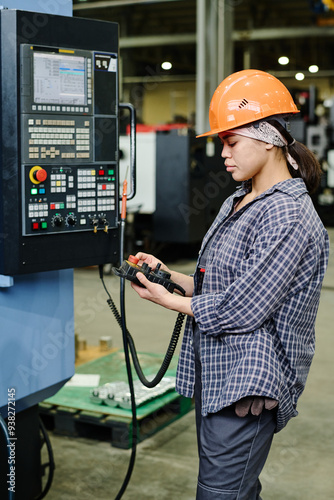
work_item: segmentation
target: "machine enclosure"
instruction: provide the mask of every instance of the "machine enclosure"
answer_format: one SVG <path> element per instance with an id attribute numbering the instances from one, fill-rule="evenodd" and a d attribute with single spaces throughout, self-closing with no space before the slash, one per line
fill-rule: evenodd
<path id="1" fill-rule="evenodd" d="M 174 129 L 174 130 L 158 132 L 156 138 L 156 166 L 156 209 L 153 215 L 155 240 L 160 242 L 185 244 L 200 242 L 218 213 L 222 203 L 227 197 L 235 191 L 237 184 L 224 168 L 223 160 L 220 156 L 221 146 L 219 138 L 196 138 L 193 132 L 186 129 Z"/>

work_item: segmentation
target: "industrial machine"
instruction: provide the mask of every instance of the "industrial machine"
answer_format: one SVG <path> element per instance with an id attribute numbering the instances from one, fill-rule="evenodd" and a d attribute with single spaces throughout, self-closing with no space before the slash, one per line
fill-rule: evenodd
<path id="1" fill-rule="evenodd" d="M 73 267 L 103 264 L 107 262 L 118 263 L 120 251 L 119 231 L 118 116 L 120 106 L 130 109 L 132 130 L 134 130 L 134 109 L 129 105 L 120 104 L 118 98 L 118 24 L 18 10 L 2 9 L 0 13 L 1 94 L 0 219 L 0 347 L 0 409 L 2 420 L 6 419 L 15 447 L 15 458 L 6 455 L 11 449 L 0 435 L 0 497 L 5 499 L 10 492 L 6 467 L 10 464 L 17 477 L 15 495 L 17 499 L 38 498 L 41 493 L 40 434 L 37 403 L 57 392 L 74 373 Z M 131 162 L 131 191 L 126 197 L 135 195 L 134 156 Z M 133 153 L 134 138 L 132 134 L 131 139 Z"/>
<path id="2" fill-rule="evenodd" d="M 318 191 L 312 195 L 312 200 L 317 211 L 325 226 L 330 227 L 334 227 L 334 164 L 333 159 L 334 137 L 333 133 L 334 127 L 334 104 L 332 99 L 327 99 L 322 104 L 317 95 L 317 90 L 312 84 L 308 89 L 293 92 L 295 100 L 300 108 L 300 115 L 294 117 L 291 121 L 291 134 L 294 138 L 307 146 L 315 155 L 319 161 L 323 171 L 323 173 Z"/>

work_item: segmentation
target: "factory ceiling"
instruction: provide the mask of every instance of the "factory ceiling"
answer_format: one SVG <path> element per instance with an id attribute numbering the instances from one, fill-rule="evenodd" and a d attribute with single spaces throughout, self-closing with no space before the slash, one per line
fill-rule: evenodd
<path id="1" fill-rule="evenodd" d="M 281 77 L 293 76 L 297 71 L 304 71 L 307 77 L 309 65 L 316 65 L 320 68 L 317 77 L 334 77 L 334 12 L 331 8 L 333 2 L 329 0 L 225 0 L 226 8 L 234 11 L 233 41 L 234 45 L 234 70 L 242 69 L 246 66 L 270 71 Z M 161 62 L 168 59 L 173 65 L 171 70 L 158 77 L 167 77 L 171 79 L 194 79 L 196 74 L 196 0 L 190 0 L 102 0 L 73 0 L 73 15 L 75 16 L 114 21 L 120 24 L 120 44 L 124 82 L 157 75 Z M 277 59 L 281 56 L 287 56 L 291 62 L 285 66 L 280 66 Z"/>

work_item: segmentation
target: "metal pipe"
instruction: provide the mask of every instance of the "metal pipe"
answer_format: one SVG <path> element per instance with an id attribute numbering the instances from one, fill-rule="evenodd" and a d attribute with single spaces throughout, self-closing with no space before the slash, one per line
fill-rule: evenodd
<path id="1" fill-rule="evenodd" d="M 197 48 L 196 55 L 196 130 L 198 133 L 206 129 L 206 101 L 205 97 L 206 83 L 205 59 L 206 35 L 206 0 L 197 0 L 197 9 L 196 13 L 197 19 L 197 37 L 196 44 Z"/>

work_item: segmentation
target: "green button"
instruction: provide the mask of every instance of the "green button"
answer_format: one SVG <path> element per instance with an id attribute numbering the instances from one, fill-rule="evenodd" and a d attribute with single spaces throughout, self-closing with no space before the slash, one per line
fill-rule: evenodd
<path id="1" fill-rule="evenodd" d="M 60 204 L 59 208 L 62 209 L 64 209 L 64 203 L 60 203 Z"/>
<path id="2" fill-rule="evenodd" d="M 108 175 L 114 175 L 114 170 L 108 170 Z"/>
<path id="3" fill-rule="evenodd" d="M 32 188 L 31 191 L 31 195 L 37 195 L 38 193 L 38 192 L 37 188 Z"/>
<path id="4" fill-rule="evenodd" d="M 47 229 L 48 225 L 47 222 L 41 222 L 41 228 L 43 229 Z"/>

